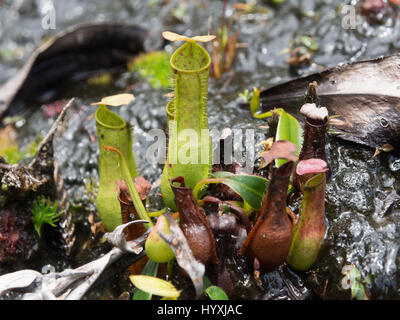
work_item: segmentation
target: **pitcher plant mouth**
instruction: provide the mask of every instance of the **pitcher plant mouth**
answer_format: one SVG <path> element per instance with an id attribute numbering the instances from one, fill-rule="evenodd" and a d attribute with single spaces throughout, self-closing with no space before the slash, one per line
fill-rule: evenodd
<path id="1" fill-rule="evenodd" d="M 282 178 L 282 179 L 286 179 L 291 176 L 294 167 L 294 163 L 292 161 L 288 161 L 285 165 L 283 165 L 276 169 L 276 176 Z"/>
<path id="2" fill-rule="evenodd" d="M 314 103 L 304 103 L 299 112 L 305 117 L 304 131 L 303 135 L 304 139 L 302 148 L 299 157 L 299 161 L 313 159 L 320 159 L 326 162 L 326 134 L 329 123 L 329 119 L 328 110 L 324 107 L 319 106 Z M 300 176 L 295 172 L 293 180 L 293 183 L 297 191 L 301 193 L 304 185 L 313 175 L 312 173 L 306 175 Z M 314 96 L 313 101 L 318 99 L 315 92 L 315 84 L 309 84 Z"/>
<path id="3" fill-rule="evenodd" d="M 303 190 L 306 191 L 312 191 L 319 186 L 325 181 L 325 175 L 323 174 L 318 174 L 308 180 L 304 185 Z"/>
<path id="4" fill-rule="evenodd" d="M 192 190 L 189 188 L 185 187 L 184 177 L 180 176 L 178 177 L 174 177 L 176 178 L 171 179 L 171 187 L 173 187 L 173 189 L 180 190 L 178 189 L 185 190 Z"/>
<path id="5" fill-rule="evenodd" d="M 188 41 L 177 49 L 171 57 L 170 62 L 172 69 L 179 72 L 184 73 L 194 73 L 201 72 L 209 68 L 211 63 L 211 59 L 207 51 L 200 45 L 194 41 Z"/>
<path id="6" fill-rule="evenodd" d="M 117 130 L 118 129 L 123 129 L 126 125 L 126 123 L 124 119 L 123 119 L 119 116 L 108 109 L 105 105 L 102 104 L 101 103 L 95 113 L 95 119 L 97 123 L 103 126 L 108 128 Z"/>
<path id="7" fill-rule="evenodd" d="M 308 125 L 315 128 L 327 127 L 329 122 L 328 117 L 327 117 L 322 120 L 321 119 L 317 119 L 307 118 L 306 121 L 307 125 Z"/>

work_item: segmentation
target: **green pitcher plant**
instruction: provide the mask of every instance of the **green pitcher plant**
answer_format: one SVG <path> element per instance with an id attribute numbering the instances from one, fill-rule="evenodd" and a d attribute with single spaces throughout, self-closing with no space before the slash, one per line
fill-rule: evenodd
<path id="1" fill-rule="evenodd" d="M 163 36 L 167 39 L 173 41 L 187 41 L 171 55 L 170 63 L 173 76 L 174 98 L 166 105 L 169 133 L 168 153 L 161 180 L 161 189 L 164 201 L 169 208 L 176 210 L 175 197 L 170 185 L 170 180 L 179 176 L 183 176 L 187 187 L 193 188 L 200 181 L 207 178 L 211 170 L 212 160 L 212 146 L 208 129 L 207 104 L 209 70 L 211 59 L 207 51 L 195 41 L 205 42 L 211 40 L 215 36 L 201 36 L 189 38 L 170 32 L 164 32 Z"/>
<path id="2" fill-rule="evenodd" d="M 101 101 L 91 105 L 100 105 L 95 113 L 96 127 L 99 146 L 99 161 L 98 166 L 99 170 L 100 182 L 96 202 L 98 213 L 107 231 L 112 231 L 114 228 L 122 223 L 120 204 L 118 198 L 118 182 L 123 179 L 123 173 L 118 154 L 105 150 L 103 146 L 111 146 L 119 150 L 124 156 L 127 162 L 128 169 L 132 177 L 136 177 L 137 173 L 132 148 L 132 143 L 131 130 L 126 121 L 106 107 L 108 106 L 118 106 L 126 104 L 134 100 L 133 95 L 125 94 L 105 98 Z"/>
<path id="3" fill-rule="evenodd" d="M 293 239 L 287 260 L 290 266 L 295 270 L 306 271 L 316 262 L 325 234 L 325 208 L 324 204 L 325 200 L 326 178 L 325 173 L 319 173 L 308 180 L 303 187 L 303 192 L 304 196 L 302 202 L 299 220 L 295 226 Z"/>

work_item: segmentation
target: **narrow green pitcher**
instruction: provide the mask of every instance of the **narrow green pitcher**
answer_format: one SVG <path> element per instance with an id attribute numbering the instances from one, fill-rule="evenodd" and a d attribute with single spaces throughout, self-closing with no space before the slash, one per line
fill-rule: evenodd
<path id="1" fill-rule="evenodd" d="M 133 178 L 137 176 L 134 158 L 132 151 L 132 143 L 131 130 L 128 124 L 120 117 L 108 109 L 104 104 L 100 104 L 95 114 L 97 135 L 99 143 L 99 164 L 98 164 L 100 179 L 100 183 L 96 201 L 98 213 L 107 231 L 112 231 L 114 228 L 122 223 L 120 204 L 118 198 L 118 182 L 123 179 L 122 168 L 120 162 L 120 158 L 118 154 L 105 150 L 103 146 L 111 146 L 119 149 L 126 159 L 130 173 Z"/>
<path id="2" fill-rule="evenodd" d="M 212 159 L 212 147 L 208 129 L 207 104 L 209 68 L 211 59 L 207 51 L 200 45 L 192 40 L 186 42 L 174 52 L 171 58 L 170 63 L 173 75 L 174 91 L 174 99 L 167 105 L 167 115 L 169 131 L 169 139 L 167 160 L 162 174 L 161 187 L 163 198 L 167 206 L 176 211 L 175 197 L 170 186 L 170 180 L 179 176 L 183 176 L 187 187 L 192 188 L 200 181 L 208 177 L 211 169 Z M 185 140 L 185 134 L 191 132 L 197 136 L 197 140 L 193 139 Z M 190 161 L 187 161 L 181 157 L 187 155 L 187 150 L 190 150 Z"/>

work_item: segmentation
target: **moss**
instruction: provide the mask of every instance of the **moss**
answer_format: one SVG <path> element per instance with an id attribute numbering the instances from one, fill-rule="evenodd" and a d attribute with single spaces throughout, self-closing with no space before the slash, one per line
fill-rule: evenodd
<path id="1" fill-rule="evenodd" d="M 52 227 L 56 227 L 56 221 L 57 223 L 62 212 L 57 213 L 58 204 L 57 200 L 54 204 L 51 204 L 50 200 L 42 196 L 37 198 L 33 204 L 32 209 L 32 221 L 34 225 L 35 230 L 40 237 L 41 235 L 41 230 L 43 225 L 48 224 L 52 226 Z"/>
<path id="2" fill-rule="evenodd" d="M 129 71 L 138 73 L 140 77 L 148 81 L 151 86 L 156 89 L 163 88 L 167 88 L 172 86 L 171 76 L 171 72 L 169 64 L 169 54 L 164 51 L 156 51 L 154 52 L 142 54 L 135 58 L 128 66 Z"/>
<path id="3" fill-rule="evenodd" d="M 15 164 L 23 160 L 31 158 L 34 156 L 40 143 L 43 138 L 44 137 L 40 136 L 29 144 L 28 146 L 22 149 L 21 150 L 17 144 L 11 144 L 5 148 L 1 150 L 0 151 L 0 156 L 4 157 L 5 160 L 10 164 Z"/>

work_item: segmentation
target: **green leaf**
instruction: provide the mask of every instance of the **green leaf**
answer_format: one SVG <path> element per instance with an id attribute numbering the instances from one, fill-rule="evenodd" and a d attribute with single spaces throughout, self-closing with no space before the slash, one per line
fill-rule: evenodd
<path id="1" fill-rule="evenodd" d="M 209 286 L 205 291 L 205 292 L 210 299 L 213 300 L 229 300 L 228 296 L 226 294 L 220 287 L 214 286 Z"/>
<path id="2" fill-rule="evenodd" d="M 138 288 L 148 293 L 163 297 L 174 298 L 178 298 L 180 295 L 180 291 L 177 290 L 173 284 L 169 282 L 155 277 L 144 275 L 134 275 L 129 277 L 132 283 Z"/>
<path id="3" fill-rule="evenodd" d="M 0 131 L 0 140 L 2 141 L 2 145 L 0 147 L 0 155 L 4 157 L 6 161 L 10 164 L 15 164 L 23 160 L 31 158 L 34 156 L 41 141 L 43 137 L 39 136 L 34 140 L 24 149 L 20 150 L 17 144 L 13 144 L 13 141 L 4 139 Z"/>
<path id="4" fill-rule="evenodd" d="M 168 277 L 171 278 L 173 274 L 174 262 L 175 264 L 175 259 L 172 259 L 168 261 L 167 264 L 167 269 Z"/>
<path id="5" fill-rule="evenodd" d="M 258 88 L 254 87 L 253 90 L 253 94 L 250 103 L 250 110 L 252 114 L 252 115 L 256 113 L 260 105 L 260 91 Z"/>
<path id="6" fill-rule="evenodd" d="M 210 280 L 209 280 L 207 276 L 204 276 L 203 279 L 203 286 L 205 291 L 208 287 L 212 286 L 212 284 Z"/>
<path id="7" fill-rule="evenodd" d="M 149 259 L 142 271 L 142 275 L 152 276 L 156 276 L 158 272 L 158 266 L 159 264 Z M 152 294 L 144 291 L 140 289 L 136 288 L 136 289 L 133 296 L 133 300 L 151 300 L 152 296 Z"/>
<path id="8" fill-rule="evenodd" d="M 238 94 L 241 99 L 242 97 L 243 102 L 246 103 L 249 101 L 250 95 L 248 88 L 247 90 L 246 88 L 243 92 Z"/>
<path id="9" fill-rule="evenodd" d="M 266 186 L 269 181 L 262 177 L 251 175 L 233 175 L 222 178 L 222 183 L 228 186 L 242 197 L 242 199 L 252 206 L 253 208 L 257 209 L 261 208 L 262 199 L 266 190 Z"/>
<path id="10" fill-rule="evenodd" d="M 354 282 L 351 288 L 352 299 L 361 300 L 368 300 L 365 293 L 363 285 L 359 282 Z"/>
<path id="11" fill-rule="evenodd" d="M 302 146 L 303 142 L 303 130 L 299 122 L 292 116 L 286 112 L 282 108 L 278 108 L 261 114 L 256 114 L 255 101 L 250 107 L 253 117 L 258 119 L 262 119 L 270 117 L 274 115 L 279 115 L 279 120 L 276 134 L 275 141 L 284 140 L 290 141 L 296 145 L 297 149 L 296 156 L 298 156 Z M 277 159 L 275 164 L 279 167 L 288 160 L 282 159 Z"/>
<path id="12" fill-rule="evenodd" d="M 307 36 L 301 36 L 300 40 L 302 44 L 310 50 L 313 51 L 317 51 L 319 48 L 319 46 L 315 38 Z"/>
<path id="13" fill-rule="evenodd" d="M 349 265 L 344 267 L 343 266 L 342 272 L 345 276 L 342 281 L 342 288 L 346 289 L 350 288 L 351 290 L 351 297 L 352 299 L 361 300 L 369 300 L 369 297 L 365 286 L 361 283 L 365 281 L 363 280 L 362 280 L 360 271 L 353 265 Z"/>
<path id="14" fill-rule="evenodd" d="M 4 150 L 2 155 L 9 164 L 14 164 L 18 163 L 21 159 L 22 157 L 22 153 L 16 145 L 14 145 L 9 147 Z"/>
<path id="15" fill-rule="evenodd" d="M 205 184 L 212 183 L 217 184 L 222 183 L 228 186 L 242 197 L 242 199 L 255 209 L 260 209 L 261 205 L 262 199 L 266 190 L 266 186 L 269 181 L 263 177 L 252 175 L 236 175 L 229 172 L 220 171 L 213 174 L 215 178 L 205 179 L 201 181 L 194 187 L 193 192 L 195 198 L 198 198 L 199 193 L 201 189 Z"/>
<path id="16" fill-rule="evenodd" d="M 359 270 L 358 269 L 354 267 L 350 272 L 349 274 L 351 282 L 360 282 L 361 278 L 361 274 Z"/>
<path id="17" fill-rule="evenodd" d="M 351 288 L 352 299 L 361 300 L 367 300 L 369 299 L 364 286 L 361 282 L 361 275 L 360 271 L 356 268 L 353 268 L 350 272 L 349 274 L 351 283 L 352 283 Z"/>
<path id="18" fill-rule="evenodd" d="M 300 124 L 293 116 L 282 110 L 280 116 L 276 134 L 275 141 L 284 140 L 289 141 L 293 143 L 297 146 L 297 152 L 295 152 L 295 155 L 298 156 L 302 147 L 303 141 L 303 130 Z M 277 167 L 279 167 L 288 160 L 282 159 L 277 159 L 276 162 Z"/>
<path id="19" fill-rule="evenodd" d="M 222 178 L 230 176 L 234 176 L 234 173 L 233 173 L 226 171 L 218 171 L 211 174 L 216 178 Z"/>

